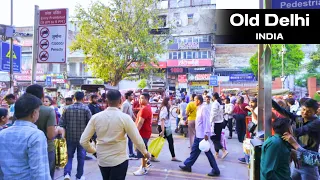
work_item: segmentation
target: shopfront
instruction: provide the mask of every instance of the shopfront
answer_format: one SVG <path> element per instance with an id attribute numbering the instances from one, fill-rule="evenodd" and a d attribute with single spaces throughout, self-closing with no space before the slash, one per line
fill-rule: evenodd
<path id="1" fill-rule="evenodd" d="M 186 76 L 187 72 L 187 68 L 179 67 L 169 67 L 167 68 L 168 74 L 167 79 L 168 77 L 168 82 L 169 90 L 174 91 L 175 91 L 182 87 L 186 89 L 187 83 L 187 78 Z"/>
<path id="2" fill-rule="evenodd" d="M 188 77 L 188 82 L 190 93 L 201 94 L 206 90 L 210 92 L 211 92 L 211 90 L 209 85 L 209 81 L 211 74 L 189 74 Z"/>

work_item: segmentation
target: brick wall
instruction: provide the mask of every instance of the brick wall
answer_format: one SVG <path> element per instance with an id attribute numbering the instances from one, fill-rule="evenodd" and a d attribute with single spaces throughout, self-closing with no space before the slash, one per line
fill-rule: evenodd
<path id="1" fill-rule="evenodd" d="M 313 98 L 316 92 L 319 91 L 320 91 L 320 87 L 318 86 L 317 85 L 317 81 L 316 77 L 310 77 L 309 79 L 308 77 L 307 84 L 308 88 L 308 92 L 310 96 L 311 97 Z"/>
<path id="2" fill-rule="evenodd" d="M 257 45 L 239 45 L 234 44 L 232 45 L 216 45 L 216 59 L 213 67 L 226 68 L 247 67 L 249 66 L 249 60 L 253 54 L 257 52 Z"/>

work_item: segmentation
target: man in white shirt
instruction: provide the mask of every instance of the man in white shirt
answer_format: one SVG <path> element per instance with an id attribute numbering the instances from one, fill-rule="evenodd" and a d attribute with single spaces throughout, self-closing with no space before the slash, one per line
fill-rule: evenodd
<path id="1" fill-rule="evenodd" d="M 208 94 L 207 96 L 205 96 L 206 101 L 205 105 L 209 108 L 209 111 L 211 111 L 211 105 L 212 107 L 211 98 Z"/>
<path id="2" fill-rule="evenodd" d="M 234 103 L 233 105 L 230 101 L 230 98 L 226 98 L 225 102 L 225 106 L 224 119 L 227 120 L 228 127 L 229 131 L 229 135 L 228 139 L 232 139 L 233 127 L 233 118 L 232 114 L 234 109 Z"/>
<path id="3" fill-rule="evenodd" d="M 104 111 L 94 115 L 89 122 L 82 135 L 80 141 L 81 144 L 86 151 L 90 153 L 97 157 L 99 166 L 103 179 L 115 179 L 124 180 L 126 176 L 128 167 L 127 140 L 127 135 L 129 136 L 133 143 L 137 148 L 145 157 L 149 159 L 150 155 L 146 149 L 145 144 L 143 141 L 135 124 L 130 116 L 122 112 L 119 108 L 121 101 L 121 93 L 117 90 L 109 90 L 107 94 L 108 108 Z M 96 131 L 97 137 L 97 148 L 90 146 L 90 140 L 91 138 Z"/>

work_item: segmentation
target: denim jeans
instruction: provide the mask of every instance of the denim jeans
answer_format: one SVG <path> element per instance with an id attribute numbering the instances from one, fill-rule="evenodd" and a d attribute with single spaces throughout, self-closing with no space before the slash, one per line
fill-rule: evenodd
<path id="1" fill-rule="evenodd" d="M 198 138 L 196 137 L 192 146 L 192 150 L 190 154 L 190 157 L 185 160 L 184 165 L 188 167 L 189 167 L 193 166 L 197 159 L 201 153 L 201 150 L 199 148 L 199 143 L 204 139 L 202 138 Z M 220 174 L 220 171 L 218 167 L 214 157 L 210 149 L 207 153 L 206 151 L 205 153 L 209 161 L 210 165 L 212 169 L 212 172 L 216 174 Z"/>
<path id="2" fill-rule="evenodd" d="M 133 153 L 133 143 L 129 137 L 128 135 L 128 143 L 129 155 L 132 155 Z"/>
<path id="3" fill-rule="evenodd" d="M 49 165 L 50 173 L 51 178 L 54 179 L 55 167 L 56 167 L 55 164 L 55 155 L 56 157 L 55 151 L 50 151 L 52 152 L 48 152 Z"/>
<path id="4" fill-rule="evenodd" d="M 291 176 L 292 180 L 319 180 L 319 176 L 318 167 L 316 166 L 310 166 L 302 163 L 302 165 L 298 168 L 300 169 L 294 168 L 291 174 Z"/>
<path id="5" fill-rule="evenodd" d="M 76 176 L 79 180 L 81 178 L 84 172 L 84 164 L 86 153 L 86 152 L 82 146 L 81 146 L 79 142 L 77 142 L 67 141 L 68 160 L 67 164 L 64 169 L 64 175 L 68 174 L 69 175 L 71 176 L 72 167 L 72 163 L 75 151 L 77 150 L 77 162 L 78 160 L 77 168 L 77 172 Z"/>

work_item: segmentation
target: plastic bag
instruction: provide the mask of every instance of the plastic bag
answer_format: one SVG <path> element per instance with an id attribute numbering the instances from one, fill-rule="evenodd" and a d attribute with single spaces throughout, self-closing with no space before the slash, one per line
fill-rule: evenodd
<path id="1" fill-rule="evenodd" d="M 221 137 L 220 142 L 224 149 L 227 150 L 226 144 L 227 144 L 225 136 L 225 131 L 223 128 L 221 135 Z"/>
<path id="2" fill-rule="evenodd" d="M 67 148 L 67 144 L 65 139 L 63 138 L 58 138 L 54 140 L 54 142 L 56 150 L 56 159 L 55 163 L 57 167 L 59 167 L 64 168 L 66 165 L 68 161 Z"/>
<path id="3" fill-rule="evenodd" d="M 199 149 L 204 152 L 208 152 L 210 149 L 210 144 L 208 139 L 207 142 L 204 138 L 199 144 Z"/>
<path id="4" fill-rule="evenodd" d="M 150 144 L 148 147 L 148 150 L 150 153 L 151 154 L 156 158 L 158 158 L 159 155 L 164 145 L 165 141 L 166 140 L 162 137 L 157 137 L 159 138 L 154 139 Z"/>

